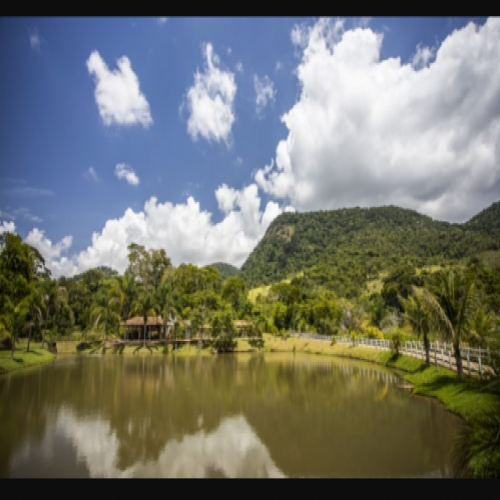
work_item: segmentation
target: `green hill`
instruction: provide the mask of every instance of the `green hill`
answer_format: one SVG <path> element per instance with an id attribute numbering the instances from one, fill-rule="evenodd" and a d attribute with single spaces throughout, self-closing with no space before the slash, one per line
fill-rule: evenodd
<path id="1" fill-rule="evenodd" d="M 378 277 L 381 272 L 386 272 L 405 263 L 420 267 L 454 261 L 483 252 L 500 250 L 500 202 L 482 212 L 465 224 L 454 224 L 438 221 L 413 211 L 392 206 L 366 209 L 357 208 L 307 213 L 285 213 L 275 219 L 242 268 L 241 275 L 251 287 L 271 284 L 295 275 L 304 270 L 305 277 L 334 290 L 344 296 L 357 296 L 360 286 Z"/>
<path id="2" fill-rule="evenodd" d="M 240 275 L 240 270 L 236 267 L 232 265 L 225 263 L 216 263 L 206 267 L 212 267 L 217 269 L 221 275 L 222 279 L 224 280 L 230 277 L 235 277 Z"/>

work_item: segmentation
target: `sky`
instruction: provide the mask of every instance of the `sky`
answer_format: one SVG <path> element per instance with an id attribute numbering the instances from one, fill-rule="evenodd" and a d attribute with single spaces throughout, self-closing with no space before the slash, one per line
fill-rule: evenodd
<path id="1" fill-rule="evenodd" d="M 133 242 L 152 248 L 165 248 L 175 265 L 188 261 L 201 266 L 220 261 L 241 266 L 279 213 L 390 205 L 413 209 L 440 220 L 463 222 L 500 198 L 500 18 L 138 18 L 0 18 L 0 232 L 15 231 L 41 252 L 54 276 L 71 276 L 102 264 L 123 272 L 127 265 L 127 245 Z"/>

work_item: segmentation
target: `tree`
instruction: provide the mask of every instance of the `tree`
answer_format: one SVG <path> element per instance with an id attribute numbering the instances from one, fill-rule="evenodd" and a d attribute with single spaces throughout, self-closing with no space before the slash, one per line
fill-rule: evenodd
<path id="1" fill-rule="evenodd" d="M 29 330 L 27 349 L 28 353 L 30 350 L 30 346 L 32 335 L 31 335 L 33 327 L 38 326 L 38 329 L 41 329 L 43 321 L 42 306 L 42 297 L 38 289 L 33 286 L 32 285 L 30 295 L 26 298 L 28 306 L 28 313 L 30 317 L 29 322 L 27 326 Z"/>
<path id="2" fill-rule="evenodd" d="M 160 284 L 163 276 L 166 269 L 172 267 L 171 261 L 166 254 L 165 250 L 151 250 L 147 251 L 144 247 L 134 243 L 128 245 L 129 255 L 129 264 L 128 271 L 136 282 L 140 283 L 151 292 L 155 292 Z"/>
<path id="3" fill-rule="evenodd" d="M 21 329 L 26 322 L 26 318 L 29 312 L 29 304 L 27 296 L 20 302 L 16 304 L 7 296 L 4 306 L 4 313 L 1 319 L 5 329 L 10 333 L 11 339 L 11 360 L 13 360 L 17 337 Z"/>
<path id="4" fill-rule="evenodd" d="M 45 314 L 43 335 L 42 338 L 42 348 L 44 347 L 50 318 L 55 316 L 63 306 L 67 305 L 68 296 L 67 291 L 64 287 L 60 287 L 56 281 L 48 279 L 43 281 L 41 284 L 41 289 L 43 305 L 43 309 Z"/>
<path id="5" fill-rule="evenodd" d="M 484 307 L 479 307 L 475 312 L 471 320 L 470 329 L 468 333 L 468 339 L 471 344 L 478 347 L 487 348 L 490 343 L 495 341 L 496 339 L 497 326 L 495 324 L 495 319 L 492 313 L 485 311 Z"/>
<path id="6" fill-rule="evenodd" d="M 106 341 L 107 327 L 110 326 L 119 324 L 120 320 L 119 309 L 119 298 L 114 293 L 115 290 L 111 287 L 103 288 L 96 294 L 94 303 L 91 312 L 91 318 L 95 321 L 94 326 L 96 327 L 101 321 L 103 324 L 103 342 Z"/>
<path id="7" fill-rule="evenodd" d="M 476 301 L 474 284 L 471 277 L 452 270 L 447 270 L 437 274 L 433 291 L 422 289 L 422 303 L 429 313 L 433 323 L 437 330 L 446 340 L 450 340 L 453 344 L 459 380 L 464 378 L 460 343 L 463 337 L 469 330 L 471 321 L 475 312 Z"/>
<path id="8" fill-rule="evenodd" d="M 224 283 L 222 287 L 222 296 L 223 300 L 227 302 L 237 313 L 242 309 L 247 301 L 247 297 L 248 293 L 246 285 L 244 279 L 237 277 L 232 278 L 228 278 Z"/>
<path id="9" fill-rule="evenodd" d="M 132 314 L 136 314 L 140 315 L 143 319 L 144 323 L 144 328 L 143 332 L 144 336 L 143 341 L 145 347 L 146 342 L 147 322 L 149 316 L 157 316 L 157 312 L 159 308 L 156 302 L 152 293 L 147 290 L 148 289 L 143 288 L 140 292 L 137 299 L 134 303 L 132 307 Z"/>
<path id="10" fill-rule="evenodd" d="M 405 316 L 406 320 L 418 337 L 423 337 L 426 356 L 426 365 L 430 367 L 430 342 L 429 338 L 430 330 L 430 319 L 429 314 L 423 302 L 421 289 L 416 287 L 412 287 L 410 296 L 406 299 L 400 297 L 400 300 L 405 310 Z"/>

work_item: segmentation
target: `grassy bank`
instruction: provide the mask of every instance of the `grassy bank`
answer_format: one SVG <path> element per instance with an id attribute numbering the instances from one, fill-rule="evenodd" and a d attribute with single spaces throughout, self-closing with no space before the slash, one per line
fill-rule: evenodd
<path id="1" fill-rule="evenodd" d="M 30 352 L 26 352 L 25 348 L 20 349 L 16 349 L 13 360 L 10 359 L 11 351 L 0 351 L 0 374 L 3 374 L 22 369 L 36 366 L 51 362 L 57 357 L 45 349 L 35 348 L 30 349 Z"/>
<path id="2" fill-rule="evenodd" d="M 364 347 L 355 347 L 345 344 L 337 344 L 331 347 L 328 342 L 320 342 L 303 339 L 290 339 L 285 340 L 279 339 L 266 339 L 266 351 L 275 352 L 293 352 L 294 348 L 296 352 L 334 356 L 371 362 L 391 368 L 399 371 L 401 376 L 414 386 L 414 393 L 435 398 L 442 402 L 449 410 L 461 416 L 467 421 L 472 422 L 481 417 L 482 413 L 493 405 L 499 403 L 500 397 L 498 390 L 498 385 L 474 379 L 467 379 L 459 381 L 455 373 L 440 367 L 436 370 L 434 366 L 428 367 L 420 360 L 403 355 L 397 356 L 390 352 Z"/>

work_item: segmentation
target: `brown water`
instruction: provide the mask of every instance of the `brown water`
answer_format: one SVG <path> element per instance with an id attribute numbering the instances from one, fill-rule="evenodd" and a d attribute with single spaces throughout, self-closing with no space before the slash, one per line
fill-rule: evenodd
<path id="1" fill-rule="evenodd" d="M 413 396 L 395 387 L 401 381 L 392 373 L 372 365 L 312 356 L 271 354 L 226 356 L 215 358 L 106 357 L 62 359 L 50 366 L 0 378 L 0 477 L 340 477 L 404 477 L 449 475 L 449 445 L 460 422 L 434 401 Z"/>

